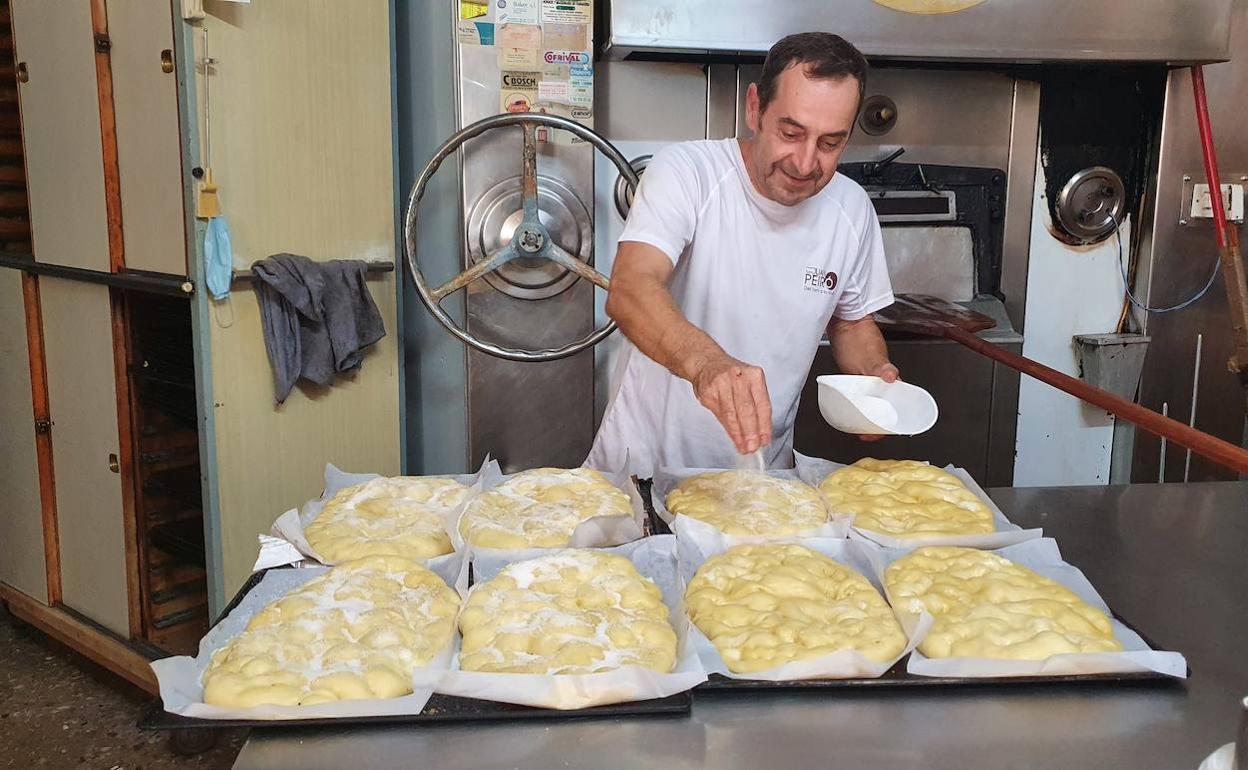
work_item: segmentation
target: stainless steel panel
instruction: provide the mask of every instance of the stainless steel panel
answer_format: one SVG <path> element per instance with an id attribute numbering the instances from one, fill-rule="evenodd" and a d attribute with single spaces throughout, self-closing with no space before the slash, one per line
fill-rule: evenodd
<path id="1" fill-rule="evenodd" d="M 896 103 L 898 114 L 896 126 L 884 134 L 873 136 L 859 129 L 855 131 L 842 157 L 843 163 L 879 160 L 899 148 L 906 148 L 900 162 L 985 167 L 1006 170 L 1009 166 L 1015 95 L 1015 79 L 991 72 L 877 68 L 869 72 L 866 95 L 886 95 Z M 761 65 L 741 65 L 739 69 L 737 112 L 737 135 L 749 136 L 744 109 L 747 88 L 761 78 Z M 1032 123 L 1038 121 L 1038 109 Z"/>
<path id="2" fill-rule="evenodd" d="M 1154 306 L 1167 306 L 1190 296 L 1203 286 L 1218 256 L 1211 221 L 1179 226 L 1185 176 L 1204 179 L 1189 71 L 1178 69 L 1169 74 L 1155 190 L 1145 196 L 1150 205 L 1144 214 L 1136 292 Z M 1245 393 L 1225 364 L 1233 352 L 1224 283 L 1218 278 L 1206 296 L 1185 311 L 1143 317 L 1135 312 L 1136 325 L 1152 338 L 1141 381 L 1139 402 L 1159 412 L 1166 403 L 1170 416 L 1184 423 L 1191 417 L 1193 368 L 1197 334 L 1204 334 L 1195 426 L 1238 445 L 1245 441 Z M 1228 170 L 1248 167 L 1248 133 L 1241 130 L 1243 105 L 1248 99 L 1248 70 L 1241 64 L 1219 64 L 1205 68 L 1205 78 L 1220 168 Z M 1142 431 L 1136 434 L 1132 479 L 1157 480 L 1160 461 L 1160 440 Z M 1191 480 L 1235 478 L 1235 473 L 1193 456 L 1190 473 Z M 1248 45 L 1248 5 L 1237 3 L 1231 39 L 1241 49 Z M 1183 479 L 1185 450 L 1170 443 L 1167 450 L 1166 480 L 1175 481 Z M 1238 225 L 1242 240 L 1245 227 Z"/>
<path id="3" fill-rule="evenodd" d="M 706 67 L 707 80 L 706 99 L 706 116 L 705 139 L 717 139 L 736 136 L 736 106 L 742 97 L 738 92 L 738 81 L 736 64 L 711 64 Z"/>
<path id="4" fill-rule="evenodd" d="M 706 138 L 706 118 L 707 78 L 703 65 L 690 63 L 629 62 L 597 62 L 594 69 L 597 81 L 595 126 L 597 131 L 612 142 L 641 141 L 667 142 Z"/>
<path id="5" fill-rule="evenodd" d="M 692 715 L 686 718 L 644 719 L 517 720 L 415 729 L 405 726 L 322 726 L 314 731 L 254 730 L 237 759 L 236 769 L 346 767 L 358 770 L 411 766 L 417 756 L 422 766 L 512 770 L 654 768 L 673 770 L 760 768 L 871 768 L 945 770 L 1024 768 L 1031 770 L 1170 770 L 1195 767 L 1215 748 L 1234 740 L 1242 696 L 1248 691 L 1248 661 L 1236 641 L 1248 632 L 1248 616 L 1242 610 L 1248 575 L 1242 568 L 1243 543 L 1248 539 L 1248 483 L 990 490 L 991 497 L 1020 526 L 1040 526 L 1060 543 L 1064 557 L 1084 571 L 1111 607 L 1161 645 L 1185 653 L 1193 675 L 1183 686 L 1051 686 L 859 691 L 833 697 L 807 692 L 695 693 Z"/>
<path id="6" fill-rule="evenodd" d="M 510 362 L 471 350 L 467 355 L 469 463 L 475 467 L 488 453 L 510 470 L 546 465 L 580 465 L 588 451 L 594 434 L 593 353 L 585 353 L 560 361 L 541 364 Z M 469 287 L 466 299 L 467 326 L 471 332 L 508 346 L 536 348 L 561 345 L 587 334 L 593 325 L 593 288 L 581 280 L 563 293 L 537 300 L 512 298 L 483 280 Z M 491 190 L 520 173 L 522 139 L 520 129 L 513 131 L 496 131 L 469 142 L 462 153 L 462 203 L 466 219 L 473 219 L 474 209 Z M 458 45 L 460 122 L 463 126 L 498 112 L 500 108 L 500 72 L 495 48 L 491 46 Z M 592 218 L 594 150 L 585 145 L 570 146 L 551 141 L 540 145 L 538 161 L 538 174 L 559 180 Z M 586 233 L 575 246 L 584 246 L 583 255 L 593 248 Z M 474 233 L 472 242 L 465 244 L 461 233 L 460 246 L 474 246 L 480 235 Z"/>
<path id="7" fill-rule="evenodd" d="M 1025 332 L 1025 308 L 1035 180 L 1038 155 L 1039 113 L 1040 84 L 1031 81 L 1015 80 L 1007 168 L 1007 183 L 1003 244 L 1001 287 L 1007 312 L 1012 326 L 1020 332 Z"/>
<path id="8" fill-rule="evenodd" d="M 1141 61 L 1182 62 L 1226 60 L 1229 54 L 1227 28 L 1233 0 L 1121 0 L 1106 3 L 1036 2 L 1029 0 L 991 0 L 955 14 L 921 15 L 896 11 L 870 0 L 846 0 L 831 7 L 825 0 L 793 0 L 764 6 L 754 0 L 611 0 L 607 26 L 606 55 L 617 60 L 638 52 L 749 54 L 765 53 L 776 40 L 790 33 L 815 30 L 838 33 L 854 43 L 869 56 L 905 60 L 1052 61 Z"/>
<path id="9" fill-rule="evenodd" d="M 407 473 L 458 473 L 468 471 L 466 347 L 425 310 L 410 279 L 405 276 L 401 287 L 402 347 L 406 455 L 402 469 Z M 454 26 L 457 15 L 449 2 L 395 4 L 397 150 L 399 193 L 403 201 L 419 172 L 441 143 L 456 131 L 456 81 L 449 73 L 434 77 L 418 73 L 441 73 L 455 56 Z M 418 247 L 423 271 L 430 280 L 440 283 L 456 275 L 463 267 L 458 245 L 463 237 L 456 163 L 447 162 L 432 180 L 421 205 Z M 464 298 L 463 294 L 448 298 L 443 306 L 457 323 L 463 323 Z M 400 260 L 400 269 L 406 271 L 406 260 Z"/>

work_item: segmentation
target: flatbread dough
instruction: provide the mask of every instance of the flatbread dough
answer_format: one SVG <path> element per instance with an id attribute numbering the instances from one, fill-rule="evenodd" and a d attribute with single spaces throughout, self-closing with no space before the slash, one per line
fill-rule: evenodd
<path id="1" fill-rule="evenodd" d="M 549 674 L 581 674 L 610 671 L 630 664 L 669 673 L 676 662 L 677 636 L 668 621 L 668 609 L 656 584 L 639 574 L 630 560 L 621 556 L 585 550 L 567 549 L 539 558 L 511 564 L 489 581 L 472 587 L 459 618 L 462 641 L 460 668 L 466 671 Z"/>
<path id="2" fill-rule="evenodd" d="M 392 556 L 374 556 L 338 565 L 257 612 L 244 631 L 215 653 L 203 677 L 204 703 L 232 707 L 251 707 L 265 704 L 306 705 L 342 700 L 398 697 L 412 692 L 411 672 L 428 664 L 451 641 L 460 598 L 440 577 L 414 561 Z"/>
<path id="3" fill-rule="evenodd" d="M 890 607 L 864 576 L 824 555 L 803 546 L 792 544 L 739 545 L 702 563 L 684 594 L 687 611 L 694 624 L 711 640 L 732 673 L 752 673 L 792 662 L 824 656 L 843 650 L 855 650 L 870 660 L 881 663 L 893 660 L 903 652 L 908 642 Z"/>
<path id="4" fill-rule="evenodd" d="M 633 516 L 633 508 L 629 496 L 613 485 L 598 471 L 587 468 L 569 469 L 541 468 L 522 472 L 473 500 L 467 507 L 459 525 L 460 533 L 467 543 L 486 548 L 515 549 L 538 547 L 564 547 L 570 544 L 573 532 L 580 523 L 590 518 L 605 516 Z"/>
<path id="5" fill-rule="evenodd" d="M 309 544 L 326 563 L 334 564 L 374 555 L 393 555 L 416 560 L 422 560 L 453 552 L 452 544 L 443 526 L 443 519 L 469 496 L 470 488 L 453 479 L 426 477 L 382 477 L 342 489 L 326 503 L 320 514 L 305 529 L 305 536 Z"/>
<path id="6" fill-rule="evenodd" d="M 927 547 L 918 549 L 892 563 L 885 571 L 885 588 L 893 605 L 900 612 L 916 615 L 925 610 L 933 616 L 934 624 L 918 649 L 929 658 L 970 657 L 1022 660 L 1042 660 L 1057 654 L 1121 651 L 1123 645 L 1114 637 L 1111 622 L 1104 612 L 1084 602 L 1073 592 L 1056 582 L 988 551 L 956 547 Z"/>
<path id="7" fill-rule="evenodd" d="M 791 535 L 811 532 L 828 521 L 828 511 L 818 492 L 800 481 L 781 479 L 757 472 L 733 470 L 696 475 L 684 480 L 668 494 L 665 503 L 670 513 L 704 521 L 728 535 L 742 536 L 761 535 Z"/>
<path id="8" fill-rule="evenodd" d="M 911 460 L 879 460 L 867 458 L 831 473 L 820 483 L 819 489 L 833 515 L 852 514 L 854 527 L 902 539 L 992 533 L 995 528 L 991 509 L 952 474 L 923 462 Z"/>

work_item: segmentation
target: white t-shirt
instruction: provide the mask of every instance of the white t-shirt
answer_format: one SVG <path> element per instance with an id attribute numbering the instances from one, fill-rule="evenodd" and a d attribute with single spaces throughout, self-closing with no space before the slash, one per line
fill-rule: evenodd
<path id="1" fill-rule="evenodd" d="M 855 182 L 838 173 L 819 194 L 791 207 L 764 198 L 751 184 L 736 139 L 676 143 L 656 153 L 644 174 L 620 240 L 649 243 L 670 257 L 675 267 L 667 287 L 686 319 L 710 335 L 730 356 L 763 368 L 773 409 L 773 441 L 763 451 L 769 467 L 791 467 L 793 427 L 799 398 L 822 335 L 832 317 L 856 320 L 893 303 L 878 220 L 866 192 Z M 650 477 L 659 467 L 734 468 L 739 454 L 713 413 L 698 403 L 690 383 L 674 375 L 625 341 L 619 353 L 613 393 L 586 464 L 604 469 L 628 468 L 640 477 Z"/>

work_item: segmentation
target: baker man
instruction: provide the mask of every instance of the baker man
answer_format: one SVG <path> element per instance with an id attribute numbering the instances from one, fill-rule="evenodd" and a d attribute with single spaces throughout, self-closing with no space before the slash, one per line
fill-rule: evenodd
<path id="1" fill-rule="evenodd" d="M 867 61 L 857 49 L 837 35 L 804 32 L 781 39 L 769 50 L 760 80 L 746 92 L 746 117 L 752 138 L 683 142 L 657 152 L 644 173 L 618 246 L 605 310 L 627 337 L 617 362 L 614 391 L 587 463 L 599 468 L 628 468 L 644 478 L 663 466 L 732 468 L 740 457 L 761 448 L 768 467 L 791 467 L 793 429 L 799 396 L 824 331 L 841 372 L 879 376 L 890 383 L 899 376 L 871 314 L 893 303 L 877 217 L 867 195 L 858 184 L 836 172 L 863 98 Z"/>

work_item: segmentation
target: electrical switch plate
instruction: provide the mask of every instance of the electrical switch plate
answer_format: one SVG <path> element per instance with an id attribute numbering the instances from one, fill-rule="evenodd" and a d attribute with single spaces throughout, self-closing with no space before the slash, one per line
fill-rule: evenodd
<path id="1" fill-rule="evenodd" d="M 1243 222 L 1244 218 L 1244 184 L 1233 184 L 1223 183 L 1221 187 L 1224 208 L 1230 221 Z M 1193 185 L 1192 199 L 1190 213 L 1191 219 L 1212 219 L 1214 215 L 1212 205 L 1213 201 L 1208 183 L 1198 183 Z"/>

